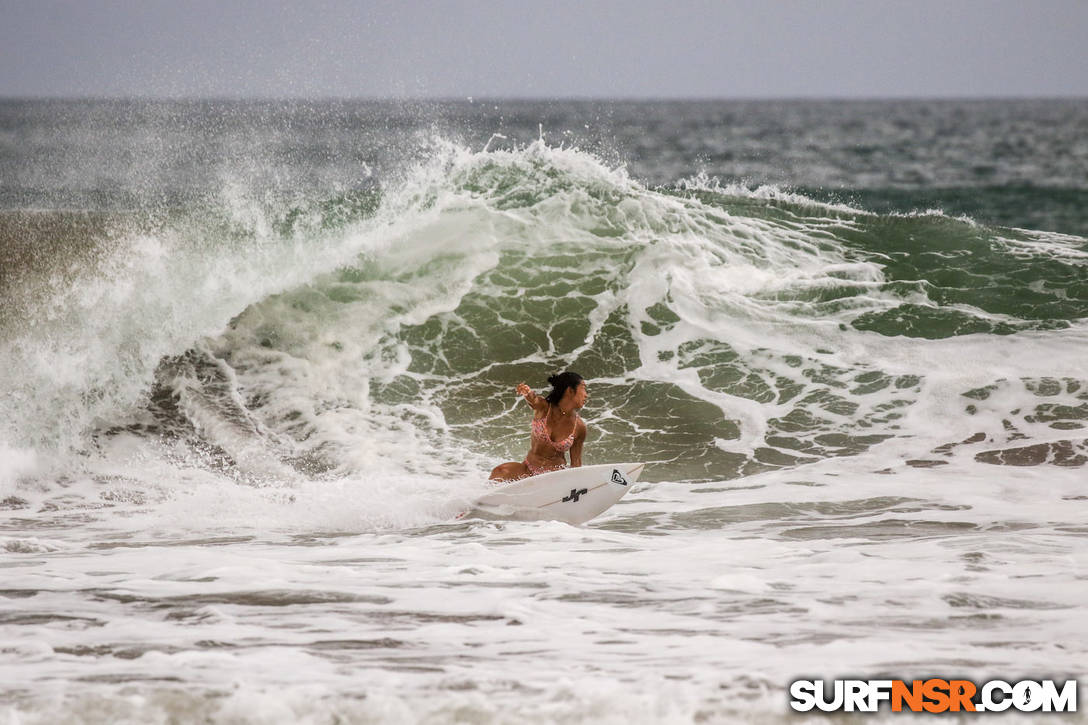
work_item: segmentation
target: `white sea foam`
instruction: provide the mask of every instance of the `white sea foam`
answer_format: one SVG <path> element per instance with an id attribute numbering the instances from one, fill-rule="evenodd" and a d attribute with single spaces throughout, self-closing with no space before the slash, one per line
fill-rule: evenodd
<path id="1" fill-rule="evenodd" d="M 880 674 L 1003 677 L 1085 673 L 1083 466 L 994 466 L 977 458 L 1004 448 L 1078 440 L 1086 326 L 924 340 L 855 329 L 850 321 L 903 303 L 903 293 L 888 291 L 882 262 L 854 254 L 843 236 L 857 210 L 829 207 L 812 216 L 732 215 L 706 201 L 644 187 L 584 152 L 534 145 L 478 154 L 447 143 L 385 192 L 377 215 L 313 237 L 282 236 L 264 208 L 233 188 L 226 208 L 246 242 L 192 249 L 191 229 L 129 240 L 134 254 L 111 257 L 77 289 L 48 299 L 49 314 L 1 353 L 20 375 L 0 463 L 5 574 L 0 614 L 12 634 L 0 653 L 13 699 L 0 713 L 14 722 L 201 719 L 230 722 L 333 721 L 625 722 L 785 720 L 784 687 L 795 677 Z M 499 454 L 522 455 L 525 414 L 497 382 L 595 356 L 605 359 L 584 415 L 593 431 L 587 457 L 633 452 L 662 457 L 632 494 L 592 525 L 458 521 Z M 795 449 L 808 465 L 768 464 L 761 455 Z M 749 195 L 798 205 L 801 200 L 764 190 Z M 1040 405 L 1066 410 L 1056 428 Z M 681 436 L 676 453 L 656 441 Z M 934 305 L 920 288 L 909 301 Z"/>

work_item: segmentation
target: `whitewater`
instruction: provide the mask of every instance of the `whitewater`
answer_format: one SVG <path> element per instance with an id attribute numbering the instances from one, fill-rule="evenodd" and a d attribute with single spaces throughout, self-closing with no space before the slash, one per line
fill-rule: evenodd
<path id="1" fill-rule="evenodd" d="M 0 262 L 0 718 L 7 722 L 778 722 L 804 719 L 788 709 L 788 683 L 800 678 L 1087 679 L 1088 381 L 1088 219 L 1085 212 L 1088 108 L 986 104 L 703 104 L 344 106 L 0 102 Z M 588 379 L 586 463 L 646 461 L 641 482 L 616 506 L 587 525 L 455 519 L 483 491 L 490 467 L 525 455 L 530 414 L 513 389 L 570 368 Z M 1030 120 L 1055 121 L 1022 148 L 1010 143 Z M 993 130 L 985 148 L 971 124 Z M 961 132 L 942 122 L 969 118 Z"/>

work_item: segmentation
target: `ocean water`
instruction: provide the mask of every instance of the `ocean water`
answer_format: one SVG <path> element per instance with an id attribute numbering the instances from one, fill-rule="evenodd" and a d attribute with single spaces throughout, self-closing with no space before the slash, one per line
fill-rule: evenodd
<path id="1" fill-rule="evenodd" d="M 2 722 L 792 722 L 787 685 L 800 677 L 1088 678 L 1088 101 L 884 102 L 178 102 L 5 100 L 0 102 L 0 710 Z M 588 525 L 456 520 L 497 463 L 525 455 L 529 414 L 512 389 L 570 368 L 589 380 L 587 463 L 646 461 L 642 481 L 622 502 Z"/>

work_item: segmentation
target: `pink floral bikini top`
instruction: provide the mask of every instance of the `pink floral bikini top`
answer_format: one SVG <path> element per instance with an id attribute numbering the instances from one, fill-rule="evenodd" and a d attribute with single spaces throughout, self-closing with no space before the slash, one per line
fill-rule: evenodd
<path id="1" fill-rule="evenodd" d="M 573 443 L 577 429 L 577 423 L 578 417 L 575 412 L 575 424 L 571 434 L 561 441 L 553 441 L 550 436 L 547 429 L 547 415 L 540 418 L 534 418 L 531 423 L 531 438 L 537 440 L 543 441 L 549 444 L 559 453 L 565 453 L 569 450 Z"/>

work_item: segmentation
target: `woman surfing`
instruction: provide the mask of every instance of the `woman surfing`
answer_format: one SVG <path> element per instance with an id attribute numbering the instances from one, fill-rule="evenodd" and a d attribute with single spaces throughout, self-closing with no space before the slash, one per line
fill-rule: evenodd
<path id="1" fill-rule="evenodd" d="M 496 481 L 511 481 L 567 467 L 566 452 L 570 453 L 570 467 L 580 467 L 582 463 L 582 450 L 588 428 L 577 412 L 585 405 L 588 397 L 585 381 L 579 374 L 567 371 L 550 377 L 548 381 L 552 386 L 552 391 L 545 397 L 538 396 L 524 383 L 517 385 L 516 392 L 525 398 L 534 411 L 534 416 L 531 422 L 530 450 L 523 461 L 503 463 L 493 469 L 489 479 Z"/>

